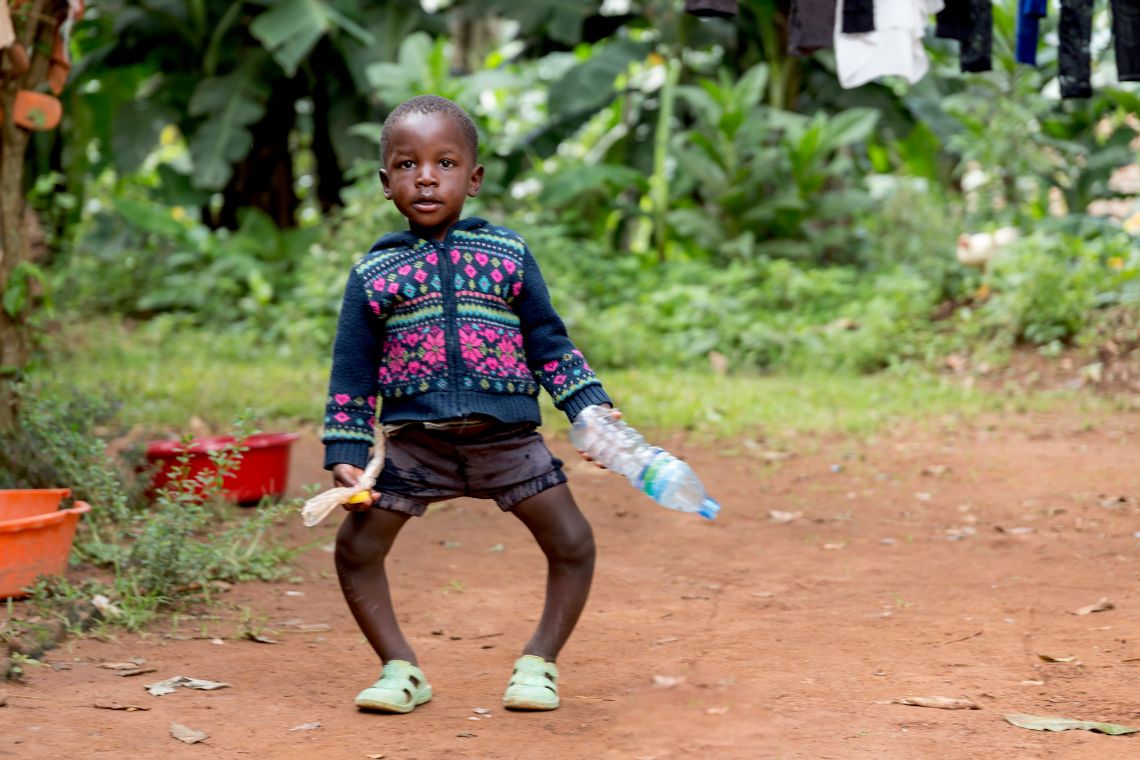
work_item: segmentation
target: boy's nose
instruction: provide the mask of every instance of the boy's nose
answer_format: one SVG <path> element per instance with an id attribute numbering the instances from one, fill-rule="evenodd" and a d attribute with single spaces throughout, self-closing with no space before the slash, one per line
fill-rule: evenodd
<path id="1" fill-rule="evenodd" d="M 416 180 L 418 186 L 429 185 L 434 185 L 438 184 L 435 176 L 430 166 L 423 166 L 417 176 Z"/>

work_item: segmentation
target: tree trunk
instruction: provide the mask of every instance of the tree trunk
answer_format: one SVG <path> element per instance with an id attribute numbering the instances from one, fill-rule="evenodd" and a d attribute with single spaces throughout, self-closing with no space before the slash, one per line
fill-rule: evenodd
<path id="1" fill-rule="evenodd" d="M 0 105 L 4 115 L 0 123 L 0 430 L 11 427 L 15 421 L 15 397 L 11 383 L 19 377 L 30 353 L 31 339 L 27 318 L 29 309 L 27 301 L 11 314 L 5 306 L 3 296 L 14 283 L 13 273 L 20 264 L 31 261 L 31 249 L 25 227 L 24 168 L 31 133 L 13 123 L 14 100 L 20 89 L 35 89 L 44 82 L 50 62 L 50 55 L 59 24 L 67 17 L 68 3 L 64 0 L 36 0 L 12 11 L 12 18 L 18 41 L 32 57 L 27 71 L 17 73 L 12 68 L 11 59 L 5 56 L 4 67 L 0 72 Z"/>
<path id="2" fill-rule="evenodd" d="M 281 80 L 275 84 L 268 102 L 265 116 L 251 130 L 254 144 L 246 156 L 236 165 L 233 176 L 223 192 L 223 205 L 219 213 L 216 226 L 236 229 L 240 224 L 237 213 L 243 208 L 254 207 L 264 211 L 281 230 L 296 227 L 296 211 L 300 203 L 295 190 L 295 178 L 290 140 L 295 122 L 296 84 L 295 80 Z"/>

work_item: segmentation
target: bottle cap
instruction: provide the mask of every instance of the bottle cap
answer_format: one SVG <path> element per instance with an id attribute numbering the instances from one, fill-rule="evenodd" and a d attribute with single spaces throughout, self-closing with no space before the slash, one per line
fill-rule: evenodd
<path id="1" fill-rule="evenodd" d="M 703 517 L 710 520 L 715 519 L 721 508 L 718 502 L 711 498 L 707 497 L 703 502 L 698 512 Z"/>

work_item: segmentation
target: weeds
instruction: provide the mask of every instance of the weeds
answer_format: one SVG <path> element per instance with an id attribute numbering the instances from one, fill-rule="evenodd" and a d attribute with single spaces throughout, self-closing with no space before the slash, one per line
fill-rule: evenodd
<path id="1" fill-rule="evenodd" d="M 165 485 L 147 502 L 143 484 L 107 455 L 106 445 L 93 430 L 102 416 L 91 411 L 111 408 L 79 394 L 62 401 L 51 394 L 22 391 L 21 425 L 0 440 L 0 452 L 21 452 L 19 458 L 10 454 L 0 458 L 0 485 L 32 487 L 72 486 L 75 496 L 93 505 L 75 539 L 73 558 L 88 563 L 90 576 L 77 582 L 64 578 L 43 579 L 31 589 L 31 604 L 45 614 L 59 615 L 70 604 L 105 597 L 110 601 L 99 605 L 105 624 L 137 631 L 165 611 L 177 610 L 191 600 L 212 602 L 220 582 L 277 578 L 287 574 L 289 561 L 297 551 L 274 543 L 267 535 L 274 524 L 298 506 L 295 500 L 263 504 L 252 513 L 233 520 L 233 507 L 224 501 L 224 481 L 238 469 L 244 449 L 238 442 L 210 454 L 214 467 L 191 472 L 189 452 L 179 457 Z M 246 421 L 238 419 L 234 439 L 239 442 L 253 432 Z"/>

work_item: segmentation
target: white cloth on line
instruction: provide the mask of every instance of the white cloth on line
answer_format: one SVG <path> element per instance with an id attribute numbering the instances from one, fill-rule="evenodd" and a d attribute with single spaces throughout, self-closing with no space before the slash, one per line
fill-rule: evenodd
<path id="1" fill-rule="evenodd" d="M 860 34 L 842 34 L 843 4 L 841 0 L 836 16 L 834 40 L 837 74 L 841 86 L 850 89 L 867 83 L 881 76 L 894 75 L 903 76 L 911 85 L 920 80 L 929 69 L 929 61 L 922 43 L 929 16 L 943 10 L 944 0 L 877 0 L 874 4 L 874 31 Z"/>

